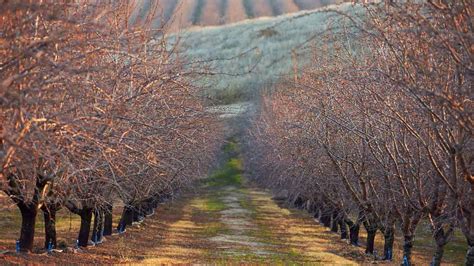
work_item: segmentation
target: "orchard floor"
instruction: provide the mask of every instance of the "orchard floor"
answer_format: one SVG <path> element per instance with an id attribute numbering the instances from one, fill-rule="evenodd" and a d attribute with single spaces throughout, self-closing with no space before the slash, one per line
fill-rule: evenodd
<path id="1" fill-rule="evenodd" d="M 52 255 L 32 255 L 26 256 L 6 255 L 3 259 L 13 263 L 24 263 L 29 260 L 38 263 L 142 263 L 151 265 L 177 263 L 214 263 L 218 264 L 251 263 L 279 264 L 286 263 L 331 264 L 341 264 L 350 265 L 362 262 L 366 259 L 359 249 L 350 247 L 339 240 L 337 236 L 320 227 L 307 215 L 302 212 L 279 207 L 267 193 L 255 189 L 249 185 L 245 184 L 241 186 L 233 185 L 219 186 L 219 191 L 208 185 L 181 195 L 178 200 L 161 205 L 153 216 L 149 217 L 141 224 L 129 228 L 125 234 L 108 237 L 106 242 L 96 247 L 92 247 L 79 254 L 70 254 L 56 253 Z"/>
<path id="2" fill-rule="evenodd" d="M 128 228 L 125 234 L 109 236 L 103 244 L 89 248 L 75 254 L 65 253 L 18 255 L 12 252 L 0 252 L 0 264 L 56 264 L 60 265 L 81 264 L 147 264 L 151 265 L 170 264 L 290 264 L 323 265 L 333 264 L 342 265 L 388 263 L 374 260 L 372 256 L 365 256 L 362 247 L 350 246 L 336 234 L 321 226 L 306 212 L 290 208 L 272 199 L 271 194 L 259 188 L 244 178 L 240 160 L 235 156 L 213 175 L 196 185 L 194 189 L 181 193 L 176 200 L 162 204 L 156 210 L 154 215 L 149 217 L 142 223 Z M 79 220 L 63 217 L 64 221 L 58 221 L 58 234 L 67 242 L 72 242 L 77 231 L 70 228 L 77 228 Z M 3 210 L 0 228 L 0 250 L 13 249 L 15 236 L 4 225 L 9 222 L 3 219 Z M 422 249 L 414 252 L 416 265 L 429 265 L 431 251 Z M 394 264 L 398 264 L 402 252 L 397 252 Z M 40 237 L 35 245 L 42 246 Z M 42 235 L 42 229 L 38 228 L 38 236 Z M 382 242 L 378 241 L 377 245 L 380 251 Z M 18 221 L 11 220 L 13 224 L 19 225 Z M 11 219 L 19 219 L 12 214 Z"/>

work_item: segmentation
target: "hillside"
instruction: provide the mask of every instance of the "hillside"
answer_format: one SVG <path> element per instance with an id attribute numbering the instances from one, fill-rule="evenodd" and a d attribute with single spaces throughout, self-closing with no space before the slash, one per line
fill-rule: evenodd
<path id="1" fill-rule="evenodd" d="M 249 20 L 223 26 L 199 28 L 192 28 L 173 36 L 173 40 L 179 39 L 183 52 L 194 62 L 204 63 L 210 71 L 211 75 L 206 75 L 202 83 L 211 88 L 210 92 L 212 99 L 218 99 L 220 103 L 226 104 L 241 100 L 247 100 L 252 97 L 254 92 L 285 75 L 293 75 L 294 62 L 300 66 L 305 65 L 310 45 L 316 45 L 321 41 L 317 36 L 326 31 L 333 30 L 337 25 L 339 18 L 332 10 L 338 10 L 344 12 L 357 12 L 360 8 L 349 3 L 345 3 L 310 11 L 302 11 L 270 18 L 267 17 Z"/>
<path id="2" fill-rule="evenodd" d="M 333 4 L 344 2 L 343 0 L 157 0 L 131 0 L 131 7 L 132 11 L 131 22 L 132 25 L 139 26 L 147 21 L 151 23 L 152 27 L 157 28 L 165 24 L 173 31 L 175 31 L 192 26 L 209 26 L 222 25 L 248 19 L 266 16 L 275 16 L 305 10 L 309 10 L 322 7 Z"/>

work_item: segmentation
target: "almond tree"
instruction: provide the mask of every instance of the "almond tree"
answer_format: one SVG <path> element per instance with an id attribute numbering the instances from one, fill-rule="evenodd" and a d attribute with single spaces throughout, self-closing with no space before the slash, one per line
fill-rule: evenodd
<path id="1" fill-rule="evenodd" d="M 395 225 L 399 225 L 404 236 L 404 262 L 411 265 L 411 253 L 416 229 L 421 220 L 426 218 L 430 221 L 437 248 L 433 258 L 434 265 L 440 264 L 444 247 L 449 240 L 455 227 L 459 225 L 466 236 L 469 246 L 466 263 L 471 264 L 472 252 L 470 236 L 472 160 L 472 96 L 471 53 L 472 31 L 469 17 L 471 5 L 466 2 L 443 1 L 437 2 L 385 3 L 368 5 L 365 16 L 356 19 L 344 14 L 340 18 L 350 22 L 349 26 L 342 24 L 338 33 L 331 32 L 323 45 L 315 46 L 315 63 L 307 68 L 296 84 L 285 86 L 267 96 L 251 131 L 253 153 L 259 153 L 257 159 L 270 161 L 265 169 L 269 171 L 282 165 L 285 170 L 266 173 L 264 169 L 257 177 L 279 189 L 288 189 L 299 198 L 310 190 L 322 197 L 303 196 L 304 200 L 327 201 L 326 205 L 335 208 L 341 202 L 351 210 L 353 218 L 358 211 L 362 213 L 361 219 L 369 233 L 367 252 L 372 252 L 371 244 L 376 231 L 381 229 L 385 238 L 384 258 L 391 260 Z M 324 224 L 329 225 L 331 218 L 326 215 L 319 217 Z M 339 187 L 338 193 L 333 193 L 333 187 Z M 248 165 L 257 168 L 258 163 Z M 339 217 L 333 216 L 333 224 Z M 296 165 L 301 168 L 294 171 Z"/>
<path id="2" fill-rule="evenodd" d="M 221 138 L 219 123 L 214 115 L 205 110 L 197 89 L 189 85 L 192 78 L 184 69 L 180 58 L 167 43 L 164 31 L 149 30 L 146 26 L 134 28 L 129 25 L 128 20 L 131 9 L 128 3 L 87 2 L 29 3 L 9 1 L 0 9 L 6 26 L 0 37 L 5 46 L 0 64 L 2 122 L 0 143 L 2 168 L 0 173 L 2 188 L 18 206 L 22 214 L 21 251 L 32 251 L 35 220 L 39 208 L 43 210 L 46 222 L 46 247 L 56 242 L 54 223 L 55 212 L 63 206 L 81 217 L 78 246 L 88 246 L 93 214 L 95 214 L 92 241 L 99 242 L 104 232 L 111 233 L 111 211 L 118 198 L 125 202 L 124 221 L 132 213 L 132 219 L 139 220 L 145 213 L 150 213 L 158 202 L 207 172 Z M 196 154 L 195 149 L 199 149 L 204 153 Z"/>
<path id="3" fill-rule="evenodd" d="M 435 184 L 443 183 L 447 187 L 436 192 L 437 198 L 428 207 L 434 236 L 438 249 L 433 261 L 436 265 L 440 263 L 443 248 L 449 239 L 452 232 L 453 222 L 445 212 L 442 205 L 456 206 L 458 220 L 469 245 L 466 261 L 467 264 L 473 264 L 473 210 L 474 181 L 471 167 L 473 158 L 472 122 L 472 25 L 470 17 L 473 4 L 469 1 L 426 1 L 428 2 L 400 4 L 393 3 L 379 8 L 369 9 L 370 18 L 367 26 L 374 28 L 374 50 L 386 51 L 386 61 L 384 67 L 380 69 L 407 99 L 417 103 L 418 112 L 427 126 L 421 128 L 405 120 L 401 117 L 397 117 L 422 144 L 426 151 L 426 160 L 430 162 L 433 173 L 438 179 Z"/>

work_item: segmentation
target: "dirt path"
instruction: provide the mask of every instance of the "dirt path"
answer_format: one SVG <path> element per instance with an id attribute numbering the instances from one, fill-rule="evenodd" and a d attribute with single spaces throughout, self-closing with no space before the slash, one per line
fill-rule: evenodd
<path id="1" fill-rule="evenodd" d="M 242 186 L 226 186 L 217 191 L 208 190 L 203 193 L 193 193 L 184 199 L 162 207 L 161 213 L 152 218 L 142 226 L 148 235 L 156 234 L 156 240 L 149 239 L 153 243 L 147 251 L 142 249 L 125 253 L 123 259 L 148 264 L 162 263 L 253 262 L 278 263 L 287 263 L 292 262 L 352 264 L 360 262 L 361 255 L 359 250 L 349 250 L 347 245 L 338 240 L 337 236 L 328 232 L 325 228 L 318 226 L 308 215 L 296 210 L 288 210 L 277 205 L 266 192 L 259 191 L 247 185 Z M 130 246 L 142 246 L 143 238 L 138 236 L 134 243 L 127 241 Z M 137 228 L 127 234 L 136 234 Z"/>
<path id="2" fill-rule="evenodd" d="M 243 178 L 240 172 L 240 161 L 232 158 L 223 168 L 194 191 L 182 194 L 178 200 L 159 207 L 154 217 L 150 217 L 141 227 L 146 231 L 129 230 L 128 235 L 147 234 L 147 240 L 142 237 L 126 240 L 128 246 L 141 247 L 135 250 L 128 250 L 129 254 L 124 254 L 123 259 L 130 262 L 150 264 L 175 263 L 267 263 L 271 264 L 280 263 L 343 264 L 351 265 L 363 262 L 364 258 L 359 249 L 353 249 L 338 239 L 338 236 L 321 227 L 307 214 L 301 211 L 288 209 L 280 206 L 271 198 L 270 194 L 257 188 Z M 143 249 L 143 242 L 147 243 L 147 248 Z"/>

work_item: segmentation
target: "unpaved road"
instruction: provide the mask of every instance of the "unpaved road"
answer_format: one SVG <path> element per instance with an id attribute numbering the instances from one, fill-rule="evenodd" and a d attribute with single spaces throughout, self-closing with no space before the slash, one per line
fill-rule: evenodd
<path id="1" fill-rule="evenodd" d="M 161 216 L 158 211 L 157 215 L 142 225 L 146 229 L 141 233 L 152 234 L 154 228 L 159 227 L 166 228 L 155 241 L 156 245 L 147 251 L 131 252 L 125 259 L 149 264 L 162 263 L 211 263 L 246 262 L 285 263 L 293 262 L 320 263 L 353 264 L 361 261 L 360 250 L 352 250 L 335 235 L 330 233 L 324 228 L 319 226 L 308 215 L 296 210 L 289 210 L 278 206 L 267 193 L 248 187 L 225 186 L 218 191 L 208 191 L 204 193 L 192 193 L 196 196 L 162 207 Z M 139 237 L 136 243 L 130 243 L 133 247 L 143 241 Z M 129 234 L 139 233 L 130 230 Z"/>
<path id="2" fill-rule="evenodd" d="M 301 211 L 282 208 L 272 199 L 269 193 L 260 190 L 246 181 L 222 185 L 212 185 L 206 184 L 192 192 L 181 195 L 180 200 L 161 206 L 154 217 L 150 217 L 142 226 L 145 230 L 140 232 L 147 235 L 157 236 L 149 239 L 151 246 L 145 253 L 142 249 L 128 254 L 123 258 L 130 261 L 148 264 L 177 263 L 262 263 L 273 264 L 277 263 L 342 264 L 349 265 L 361 263 L 365 259 L 360 250 L 349 246 L 340 240 L 337 235 L 331 233 L 326 229 L 320 226 L 307 214 Z M 140 236 L 135 243 L 128 242 L 132 246 L 139 246 L 143 240 Z M 127 233 L 132 235 L 140 233 L 134 229 Z M 154 229 L 160 228 L 158 232 Z"/>

